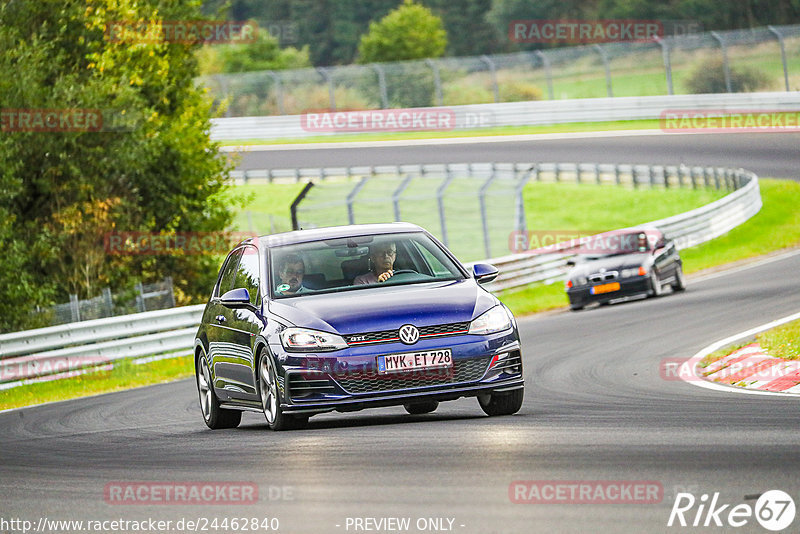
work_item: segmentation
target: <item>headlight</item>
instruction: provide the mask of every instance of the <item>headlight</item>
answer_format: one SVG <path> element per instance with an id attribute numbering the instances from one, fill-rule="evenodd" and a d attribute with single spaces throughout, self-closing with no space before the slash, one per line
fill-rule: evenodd
<path id="1" fill-rule="evenodd" d="M 512 324 L 509 314 L 502 305 L 497 305 L 481 315 L 470 323 L 469 334 L 488 334 L 502 331 L 511 328 Z"/>
<path id="2" fill-rule="evenodd" d="M 310 329 L 291 327 L 284 330 L 281 334 L 281 340 L 284 348 L 288 351 L 298 352 L 331 351 L 346 348 L 347 344 L 341 336 L 325 332 Z"/>

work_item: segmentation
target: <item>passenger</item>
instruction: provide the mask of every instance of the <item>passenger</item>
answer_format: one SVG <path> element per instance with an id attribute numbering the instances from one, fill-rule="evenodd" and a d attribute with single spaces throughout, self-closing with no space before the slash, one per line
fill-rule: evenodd
<path id="1" fill-rule="evenodd" d="M 276 293 L 283 295 L 293 295 L 307 293 L 308 291 L 302 284 L 304 276 L 305 268 L 303 260 L 301 256 L 297 254 L 289 254 L 280 261 L 278 273 L 279 284 L 276 288 Z"/>
<path id="2" fill-rule="evenodd" d="M 386 281 L 394 275 L 393 267 L 396 256 L 396 245 L 392 242 L 384 242 L 371 245 L 369 255 L 370 272 L 364 274 L 356 277 L 353 282 L 354 285 L 359 285 L 374 284 Z"/>

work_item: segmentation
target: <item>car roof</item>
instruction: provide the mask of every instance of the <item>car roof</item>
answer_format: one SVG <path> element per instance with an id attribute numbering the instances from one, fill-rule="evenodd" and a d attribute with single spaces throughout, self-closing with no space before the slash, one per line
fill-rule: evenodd
<path id="1" fill-rule="evenodd" d="M 273 247 L 331 239 L 371 235 L 369 236 L 414 232 L 425 232 L 422 228 L 414 224 L 401 222 L 395 223 L 366 224 L 342 226 L 328 227 L 294 231 L 262 236 L 258 238 L 260 245 L 266 247 Z"/>

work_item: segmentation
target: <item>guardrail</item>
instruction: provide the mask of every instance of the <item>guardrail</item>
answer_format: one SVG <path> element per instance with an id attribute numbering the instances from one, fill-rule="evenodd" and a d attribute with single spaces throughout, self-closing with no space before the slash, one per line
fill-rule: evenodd
<path id="1" fill-rule="evenodd" d="M 66 372 L 79 372 L 124 358 L 191 350 L 204 305 L 196 305 L 108 318 L 0 335 L 0 390 Z M 688 212 L 642 225 L 659 228 L 667 237 L 677 240 L 679 248 L 697 245 L 727 232 L 757 213 L 762 206 L 757 176 L 746 170 L 705 167 L 585 164 L 554 164 L 498 164 L 494 168 L 516 173 L 525 170 L 527 179 L 537 181 L 565 181 L 636 185 L 645 184 L 666 187 L 696 187 L 712 185 L 733 187 L 735 191 L 712 203 Z M 515 288 L 537 282 L 550 282 L 563 279 L 567 269 L 566 261 L 573 255 L 555 248 L 555 253 L 541 254 L 522 253 L 485 260 L 500 267 L 500 276 L 487 287 L 493 291 Z"/>
<path id="2" fill-rule="evenodd" d="M 656 227 L 668 238 L 675 240 L 678 248 L 682 249 L 698 245 L 724 234 L 758 213 L 762 205 L 757 175 L 743 169 L 726 169 L 703 167 L 651 167 L 648 173 L 651 180 L 668 186 L 676 180 L 690 180 L 696 185 L 722 181 L 733 184 L 737 189 L 719 200 L 685 213 L 639 225 L 636 227 Z M 521 253 L 488 260 L 500 269 L 500 276 L 486 287 L 493 291 L 517 288 L 535 282 L 551 282 L 564 279 L 568 270 L 567 261 L 574 256 L 564 247 L 559 255 L 559 247 L 553 247 L 554 253 L 543 254 Z M 599 165 L 595 167 L 597 177 L 609 171 L 609 166 Z"/>
<path id="3" fill-rule="evenodd" d="M 190 350 L 200 321 L 204 305 L 195 305 L 92 320 L 0 335 L 0 384 L 23 381 L 61 373 L 78 372 L 124 358 Z"/>
<path id="4" fill-rule="evenodd" d="M 455 121 L 453 130 L 476 129 L 476 127 L 525 126 L 580 122 L 601 122 L 619 120 L 659 119 L 666 110 L 685 110 L 717 112 L 766 112 L 797 111 L 800 107 L 800 92 L 758 92 L 746 93 L 597 98 L 545 101 L 532 101 L 505 103 L 449 106 Z M 250 140 L 266 140 L 284 138 L 305 138 L 313 136 L 336 136 L 338 132 L 323 132 L 303 127 L 303 115 L 282 116 L 256 116 L 212 119 L 211 139 L 215 141 Z M 350 130 L 340 133 L 353 134 Z M 356 113 L 344 111 L 340 114 Z M 392 110 L 398 113 L 402 110 Z"/>

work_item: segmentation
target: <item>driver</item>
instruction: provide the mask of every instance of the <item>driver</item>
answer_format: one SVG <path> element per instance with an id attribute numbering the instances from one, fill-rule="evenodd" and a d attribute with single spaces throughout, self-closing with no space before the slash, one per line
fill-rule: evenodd
<path id="1" fill-rule="evenodd" d="M 294 295 L 308 292 L 302 285 L 305 270 L 303 259 L 297 254 L 290 254 L 283 258 L 279 265 L 278 275 L 280 284 L 276 287 L 276 293 L 284 295 Z"/>
<path id="2" fill-rule="evenodd" d="M 394 275 L 393 266 L 396 256 L 396 244 L 393 242 L 376 243 L 370 246 L 369 259 L 370 271 L 355 278 L 352 284 L 357 285 L 375 284 L 386 281 Z"/>

